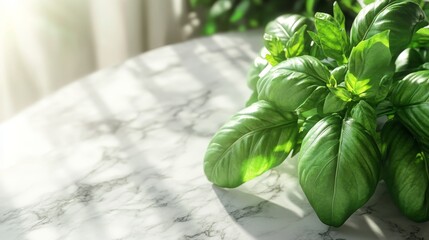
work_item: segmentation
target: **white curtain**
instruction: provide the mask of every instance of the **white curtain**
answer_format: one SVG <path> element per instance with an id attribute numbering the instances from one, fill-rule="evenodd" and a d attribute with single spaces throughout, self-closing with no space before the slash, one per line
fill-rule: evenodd
<path id="1" fill-rule="evenodd" d="M 107 67 L 121 62 L 144 51 L 170 43 L 181 41 L 195 35 L 198 24 L 195 14 L 191 13 L 186 0 L 0 0 L 0 121 L 6 119 L 30 104 L 66 84 L 97 69 Z"/>

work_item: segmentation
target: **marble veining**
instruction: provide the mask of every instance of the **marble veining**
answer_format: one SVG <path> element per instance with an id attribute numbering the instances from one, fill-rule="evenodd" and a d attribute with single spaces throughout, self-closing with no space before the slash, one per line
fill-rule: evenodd
<path id="1" fill-rule="evenodd" d="M 429 239 L 429 223 L 417 224 L 405 219 L 393 205 L 382 182 L 373 198 L 340 228 L 328 227 L 320 222 L 300 189 L 297 178 L 297 158 L 288 158 L 284 164 L 235 189 L 221 189 L 209 183 L 204 176 L 202 165 L 205 149 L 213 133 L 235 112 L 242 107 L 250 93 L 244 82 L 249 65 L 261 45 L 260 31 L 242 34 L 226 34 L 165 47 L 141 55 L 122 64 L 96 73 L 77 81 L 34 105 L 0 126 L 0 239 L 47 240 L 95 239 L 118 240 L 147 239 L 292 239 L 302 240 L 407 239 Z"/>

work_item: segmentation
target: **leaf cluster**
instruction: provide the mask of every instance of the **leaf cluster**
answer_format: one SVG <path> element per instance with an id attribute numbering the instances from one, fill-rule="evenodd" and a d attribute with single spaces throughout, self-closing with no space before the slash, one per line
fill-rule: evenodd
<path id="1" fill-rule="evenodd" d="M 367 6 L 360 11 L 348 31 L 343 12 L 338 4 L 334 2 L 332 15 L 319 12 L 312 18 L 294 14 L 282 15 L 266 25 L 264 36 L 264 45 L 249 74 L 248 85 L 253 91 L 246 108 L 237 113 L 215 134 L 208 147 L 204 161 L 204 170 L 208 180 L 221 187 L 234 188 L 279 165 L 290 155 L 299 154 L 298 174 L 300 184 L 309 202 L 322 222 L 332 226 L 341 226 L 354 212 L 365 204 L 373 194 L 380 179 L 385 181 L 393 199 L 404 215 L 417 222 L 429 220 L 429 120 L 429 29 L 425 12 L 416 1 L 400 0 L 379 0 Z"/>

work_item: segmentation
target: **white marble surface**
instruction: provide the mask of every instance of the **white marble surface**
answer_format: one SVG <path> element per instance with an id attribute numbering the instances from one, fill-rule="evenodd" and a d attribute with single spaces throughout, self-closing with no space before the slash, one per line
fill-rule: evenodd
<path id="1" fill-rule="evenodd" d="M 226 34 L 162 48 L 142 55 L 119 66 L 96 73 L 72 84 L 26 110 L 0 127 L 0 239 L 82 240 L 181 239 L 321 239 L 325 240 L 354 239 L 429 239 L 429 223 L 417 224 L 405 219 L 392 204 L 382 184 L 373 199 L 363 208 L 358 211 L 340 228 L 332 228 L 320 223 L 304 196 L 297 181 L 296 159 L 289 159 L 281 166 L 236 189 L 226 190 L 212 186 L 204 177 L 202 165 L 205 149 L 212 134 L 235 112 L 242 107 L 250 92 L 245 85 L 246 70 L 261 45 L 259 31 L 245 34 Z"/>

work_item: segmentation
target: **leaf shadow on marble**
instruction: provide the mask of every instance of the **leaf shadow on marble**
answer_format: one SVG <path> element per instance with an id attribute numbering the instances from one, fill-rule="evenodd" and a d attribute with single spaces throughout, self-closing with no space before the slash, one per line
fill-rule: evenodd
<path id="1" fill-rule="evenodd" d="M 247 193 L 243 192 L 239 189 L 229 189 L 227 190 L 219 188 L 213 185 L 213 189 L 221 203 L 230 217 L 244 229 L 248 233 L 257 239 L 261 238 L 266 233 L 276 231 L 288 227 L 288 224 L 300 220 L 298 214 L 269 200 Z"/>

